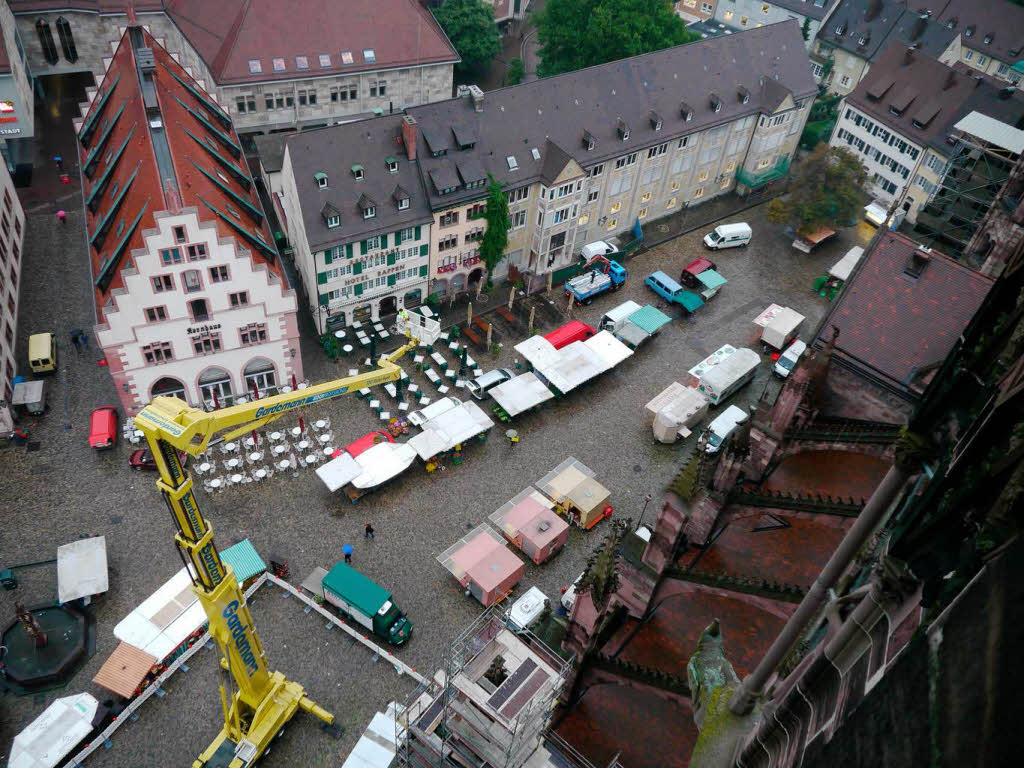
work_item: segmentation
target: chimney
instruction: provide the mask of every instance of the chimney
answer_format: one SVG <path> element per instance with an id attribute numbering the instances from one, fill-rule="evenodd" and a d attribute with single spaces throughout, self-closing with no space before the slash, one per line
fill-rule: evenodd
<path id="1" fill-rule="evenodd" d="M 473 101 L 475 112 L 484 112 L 484 93 L 477 85 L 470 85 L 468 90 Z"/>
<path id="2" fill-rule="evenodd" d="M 914 60 L 914 53 L 915 47 L 911 46 L 906 49 L 904 58 L 903 63 L 904 66 L 910 65 Z"/>
<path id="3" fill-rule="evenodd" d="M 928 20 L 927 16 L 921 15 L 916 18 L 912 27 L 910 35 L 911 40 L 918 40 L 923 34 L 927 26 Z"/>
<path id="4" fill-rule="evenodd" d="M 904 270 L 905 275 L 915 278 L 919 278 L 931 260 L 932 256 L 931 249 L 920 245 L 912 254 Z"/>
<path id="5" fill-rule="evenodd" d="M 418 129 L 416 119 L 410 115 L 404 115 L 402 119 L 402 138 L 406 151 L 407 156 L 410 161 L 416 161 L 417 145 L 417 137 Z"/>
<path id="6" fill-rule="evenodd" d="M 864 17 L 866 21 L 871 21 L 878 17 L 883 7 L 883 0 L 871 0 Z"/>
<path id="7" fill-rule="evenodd" d="M 956 72 L 954 69 L 950 68 L 947 74 L 943 90 L 948 90 L 956 85 Z"/>

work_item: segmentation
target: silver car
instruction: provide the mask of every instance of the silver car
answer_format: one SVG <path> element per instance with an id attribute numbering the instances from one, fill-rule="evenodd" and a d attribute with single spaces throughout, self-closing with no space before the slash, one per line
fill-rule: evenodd
<path id="1" fill-rule="evenodd" d="M 505 382 L 514 377 L 514 373 L 508 369 L 498 368 L 483 374 L 479 377 L 472 381 L 469 381 L 467 385 L 470 392 L 475 398 L 480 400 L 484 399 L 489 390 Z"/>

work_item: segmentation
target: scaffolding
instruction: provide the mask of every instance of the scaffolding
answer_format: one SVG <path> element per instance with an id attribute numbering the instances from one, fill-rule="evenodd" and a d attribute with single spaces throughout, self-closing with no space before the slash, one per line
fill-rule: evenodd
<path id="1" fill-rule="evenodd" d="M 504 611 L 500 604 L 491 606 L 453 640 L 446 651 L 444 665 L 427 684 L 419 687 L 408 696 L 403 713 L 396 720 L 397 765 L 407 768 L 515 768 L 552 765 L 542 744 L 551 716 L 565 682 L 570 665 L 530 632 L 513 634 L 505 626 Z M 506 677 L 497 684 L 486 678 L 498 655 L 506 665 Z"/>
<path id="2" fill-rule="evenodd" d="M 955 143 L 950 157 L 945 166 L 937 189 L 929 201 L 919 210 L 913 236 L 926 246 L 936 248 L 953 257 L 971 260 L 972 255 L 964 252 L 1009 176 L 1020 155 L 1020 143 L 1006 125 L 973 113 L 956 125 L 956 130 L 951 138 Z"/>

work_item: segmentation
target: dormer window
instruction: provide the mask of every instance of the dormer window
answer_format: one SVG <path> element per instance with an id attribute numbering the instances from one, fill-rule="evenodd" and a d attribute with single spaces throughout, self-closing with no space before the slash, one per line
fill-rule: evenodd
<path id="1" fill-rule="evenodd" d="M 974 33 L 975 29 L 975 25 L 968 25 L 964 31 L 965 37 L 972 37 Z"/>
<path id="2" fill-rule="evenodd" d="M 842 37 L 845 33 L 845 24 L 841 24 L 837 25 L 835 29 L 835 35 L 838 37 Z"/>
<path id="3" fill-rule="evenodd" d="M 516 170 L 518 167 L 518 163 L 515 157 L 510 155 L 506 157 L 506 160 L 509 170 L 512 171 Z"/>
<path id="4" fill-rule="evenodd" d="M 622 118 L 618 119 L 617 128 L 618 133 L 622 141 L 628 141 L 630 134 L 630 130 L 628 125 Z"/>
<path id="5" fill-rule="evenodd" d="M 393 191 L 393 198 L 396 202 L 398 210 L 407 210 L 410 206 L 410 195 L 398 184 Z"/>
<path id="6" fill-rule="evenodd" d="M 994 37 L 993 34 L 989 33 L 984 36 L 983 41 L 985 44 L 989 44 L 993 41 Z"/>
<path id="7" fill-rule="evenodd" d="M 326 189 L 328 186 L 328 178 L 326 174 L 321 172 L 314 173 L 314 178 L 317 184 L 318 188 L 322 189 Z"/>
<path id="8" fill-rule="evenodd" d="M 748 104 L 750 97 L 750 93 L 743 85 L 737 87 L 737 95 L 738 99 L 741 104 Z"/>
<path id="9" fill-rule="evenodd" d="M 363 210 L 363 219 L 369 219 L 375 217 L 375 206 L 369 206 Z"/>
<path id="10" fill-rule="evenodd" d="M 335 215 L 327 217 L 327 228 L 337 228 L 340 224 L 340 215 Z"/>
<path id="11" fill-rule="evenodd" d="M 900 116 L 903 111 L 894 105 L 890 105 L 889 109 L 890 113 L 896 116 Z"/>
<path id="12" fill-rule="evenodd" d="M 722 105 L 721 99 L 714 93 L 710 93 L 710 105 L 713 111 L 717 113 L 721 111 Z"/>
<path id="13" fill-rule="evenodd" d="M 584 131 L 583 136 L 583 145 L 587 151 L 594 151 L 596 144 L 596 140 L 594 136 L 588 131 Z"/>
<path id="14" fill-rule="evenodd" d="M 361 181 L 364 177 L 364 167 L 358 164 L 351 165 L 351 171 L 356 181 Z"/>
<path id="15" fill-rule="evenodd" d="M 369 219 L 375 217 L 376 213 L 376 203 L 365 194 L 360 196 L 357 204 L 361 211 L 364 219 Z"/>
<path id="16" fill-rule="evenodd" d="M 321 215 L 328 229 L 332 229 L 340 226 L 340 212 L 332 202 L 326 202 L 321 211 Z"/>
<path id="17" fill-rule="evenodd" d="M 662 118 L 655 112 L 651 111 L 649 114 L 649 118 L 652 129 L 657 132 L 661 130 L 663 125 Z"/>
<path id="18" fill-rule="evenodd" d="M 868 35 L 863 35 L 858 38 L 858 46 L 866 46 L 870 39 Z"/>
<path id="19" fill-rule="evenodd" d="M 398 173 L 398 161 L 394 157 L 388 156 L 385 160 L 389 173 L 394 174 Z"/>
<path id="20" fill-rule="evenodd" d="M 685 102 L 681 102 L 680 107 L 680 115 L 684 121 L 688 121 L 692 120 L 693 112 L 692 108 Z"/>
<path id="21" fill-rule="evenodd" d="M 397 206 L 398 210 L 406 210 L 410 207 L 410 202 L 409 198 L 402 198 L 397 201 Z"/>

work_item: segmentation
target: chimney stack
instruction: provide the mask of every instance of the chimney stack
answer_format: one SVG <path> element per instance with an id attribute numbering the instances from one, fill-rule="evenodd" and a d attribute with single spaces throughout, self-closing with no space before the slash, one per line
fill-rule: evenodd
<path id="1" fill-rule="evenodd" d="M 410 115 L 404 115 L 402 119 L 402 138 L 406 151 L 407 156 L 410 161 L 416 161 L 417 145 L 417 138 L 418 128 L 416 119 Z"/>
<path id="2" fill-rule="evenodd" d="M 914 61 L 914 53 L 915 47 L 911 46 L 906 49 L 903 64 L 904 66 L 909 65 Z"/>
<path id="3" fill-rule="evenodd" d="M 470 85 L 468 90 L 473 101 L 475 112 L 484 112 L 484 92 L 476 85 Z"/>
<path id="4" fill-rule="evenodd" d="M 942 90 L 948 90 L 956 85 L 956 71 L 950 68 L 947 74 L 945 83 Z"/>

